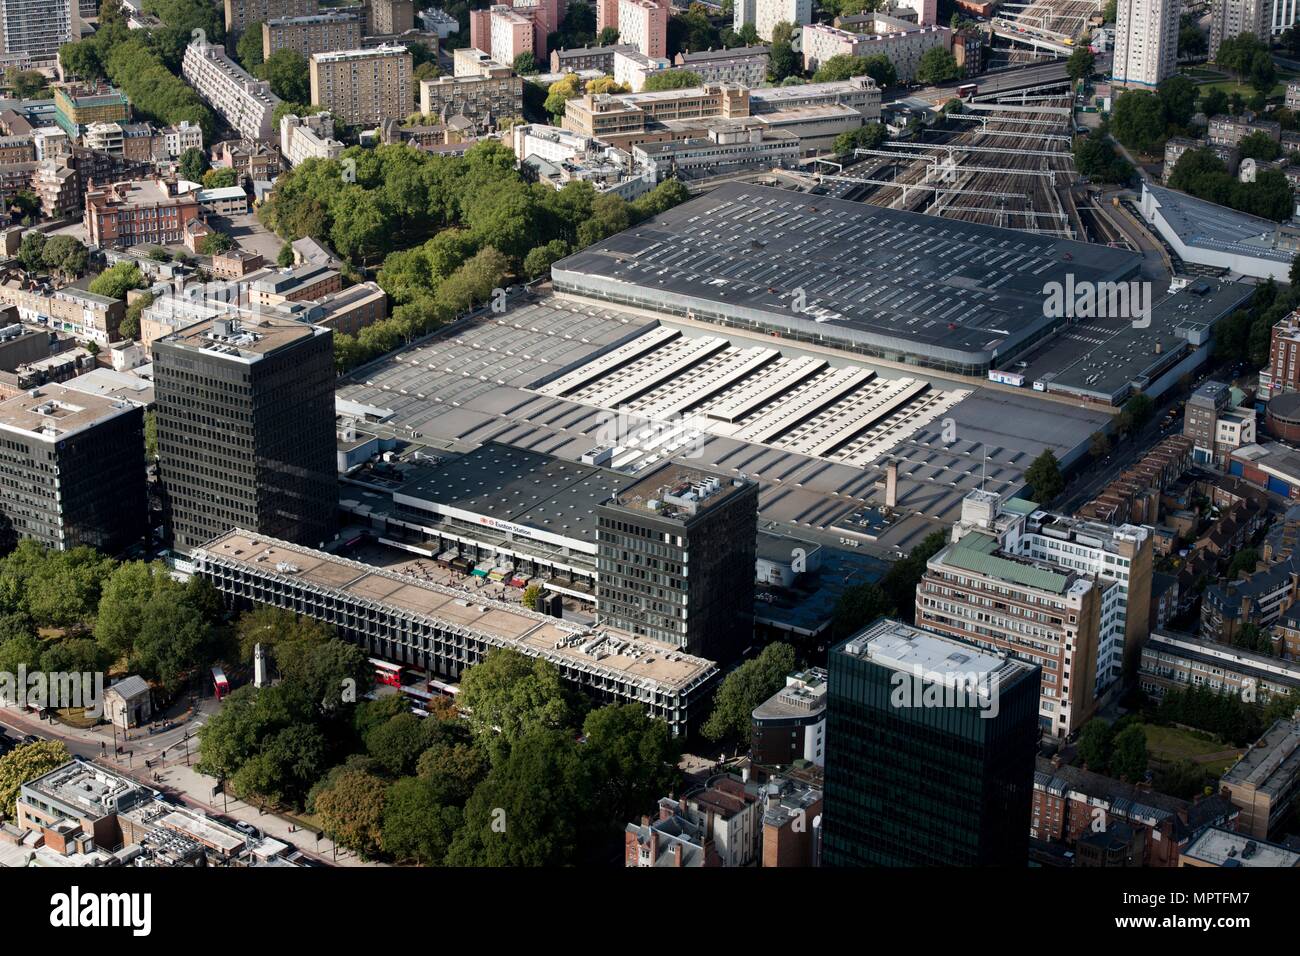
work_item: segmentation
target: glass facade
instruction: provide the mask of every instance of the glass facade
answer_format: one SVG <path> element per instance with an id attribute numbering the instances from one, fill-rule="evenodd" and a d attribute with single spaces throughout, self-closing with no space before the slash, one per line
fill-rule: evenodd
<path id="1" fill-rule="evenodd" d="M 897 678 L 911 675 L 846 650 L 849 640 L 830 651 L 829 665 L 823 866 L 1027 866 L 1035 748 L 1038 740 L 1037 711 L 1039 669 L 1021 666 L 1013 679 L 998 684 L 996 713 L 973 706 L 938 706 L 898 705 Z"/>

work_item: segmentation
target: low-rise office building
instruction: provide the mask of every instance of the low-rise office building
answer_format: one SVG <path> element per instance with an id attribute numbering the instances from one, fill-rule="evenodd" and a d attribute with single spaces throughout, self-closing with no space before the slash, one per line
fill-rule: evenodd
<path id="1" fill-rule="evenodd" d="M 789 766 L 802 759 L 819 767 L 824 766 L 827 672 L 819 667 L 786 676 L 786 686 L 753 710 L 750 755 L 753 763 L 771 766 Z"/>
<path id="2" fill-rule="evenodd" d="M 1223 776 L 1220 782 L 1221 792 L 1241 811 L 1237 831 L 1260 840 L 1286 835 L 1281 830 L 1300 793 L 1300 719 L 1279 719 L 1264 734 Z"/>
<path id="3" fill-rule="evenodd" d="M 567 680 L 606 700 L 644 705 L 650 715 L 665 720 L 677 736 L 701 720 L 704 701 L 719 671 L 713 662 L 684 653 L 680 648 L 608 626 L 592 628 L 532 612 L 517 605 L 469 595 L 465 592 L 241 530 L 233 530 L 191 551 L 197 572 L 235 604 L 261 603 L 288 608 L 329 624 L 375 656 L 431 671 L 454 680 L 494 649 L 505 647 L 552 662 Z"/>

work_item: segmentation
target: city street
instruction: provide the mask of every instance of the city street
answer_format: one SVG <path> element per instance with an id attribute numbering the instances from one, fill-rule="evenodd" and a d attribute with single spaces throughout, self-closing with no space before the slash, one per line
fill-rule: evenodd
<path id="1" fill-rule="evenodd" d="M 84 730 L 39 719 L 12 706 L 0 707 L 0 728 L 6 729 L 11 737 L 19 739 L 29 734 L 62 741 L 72 755 L 105 767 L 163 791 L 179 803 L 213 815 L 251 824 L 266 836 L 294 846 L 320 865 L 357 866 L 383 865 L 359 859 L 353 851 L 335 847 L 330 839 L 298 827 L 290 820 L 214 790 L 217 781 L 194 770 L 197 742 L 193 736 L 219 705 L 213 700 L 202 700 L 196 715 L 172 728 L 152 735 L 142 730 L 133 730 L 120 756 L 113 753 L 113 731 L 107 724 Z"/>

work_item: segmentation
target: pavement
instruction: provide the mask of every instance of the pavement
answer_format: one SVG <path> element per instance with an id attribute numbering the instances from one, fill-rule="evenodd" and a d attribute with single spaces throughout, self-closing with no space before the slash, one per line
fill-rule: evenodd
<path id="1" fill-rule="evenodd" d="M 70 753 L 168 793 L 181 804 L 212 814 L 250 823 L 266 835 L 296 847 L 319 864 L 331 866 L 379 866 L 384 865 L 360 859 L 353 851 L 335 846 L 333 842 L 283 816 L 219 792 L 214 795 L 216 778 L 199 773 L 190 765 L 196 760 L 197 742 L 194 737 L 200 727 L 221 707 L 214 699 L 204 699 L 191 703 L 185 698 L 177 705 L 180 715 L 167 717 L 153 724 L 162 729 L 150 734 L 147 728 L 132 729 L 125 740 L 117 733 L 123 752 L 114 753 L 115 734 L 108 723 L 84 730 L 41 719 L 15 706 L 0 706 L 0 727 L 8 728 L 16 738 L 31 734 L 43 739 L 62 740 Z"/>

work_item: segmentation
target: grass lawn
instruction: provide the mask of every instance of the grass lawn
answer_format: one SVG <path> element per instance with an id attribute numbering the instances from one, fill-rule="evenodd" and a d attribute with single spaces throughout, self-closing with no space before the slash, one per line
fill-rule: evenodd
<path id="1" fill-rule="evenodd" d="M 1148 752 L 1153 760 L 1166 763 L 1186 759 L 1195 760 L 1213 775 L 1220 776 L 1237 758 L 1241 751 L 1212 739 L 1204 739 L 1192 732 L 1180 728 L 1148 724 L 1142 724 L 1146 736 Z M 1200 759 L 1212 754 L 1221 754 L 1229 751 L 1233 754 L 1208 761 Z"/>
<path id="2" fill-rule="evenodd" d="M 1211 89 L 1219 89 L 1229 96 L 1236 92 L 1248 99 L 1255 95 L 1255 90 L 1247 83 L 1239 82 L 1226 72 L 1203 68 L 1184 70 L 1184 75 L 1193 80 L 1199 88 L 1200 96 L 1204 97 Z M 1287 83 L 1300 75 L 1296 71 L 1278 69 L 1277 73 L 1278 81 L 1268 95 L 1270 97 L 1284 97 Z"/>
<path id="3" fill-rule="evenodd" d="M 56 710 L 57 719 L 65 725 L 81 729 L 88 729 L 95 726 L 99 723 L 99 719 L 86 716 L 83 708 L 65 708 Z"/>

